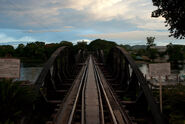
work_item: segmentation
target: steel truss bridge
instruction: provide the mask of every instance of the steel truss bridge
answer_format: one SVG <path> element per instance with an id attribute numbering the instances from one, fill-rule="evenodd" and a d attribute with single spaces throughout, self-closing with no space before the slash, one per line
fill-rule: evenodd
<path id="1" fill-rule="evenodd" d="M 71 48 L 64 46 L 65 47 L 58 48 L 51 56 L 44 66 L 35 84 L 36 89 L 40 95 L 40 98 L 43 104 L 41 105 L 47 114 L 46 124 L 164 124 L 165 122 L 161 113 L 160 112 L 159 107 L 154 98 L 146 80 L 134 61 L 125 49 L 118 46 L 112 48 L 108 55 L 104 56 L 103 50 L 99 50 L 95 52 L 91 52 L 80 50 L 75 54 Z"/>

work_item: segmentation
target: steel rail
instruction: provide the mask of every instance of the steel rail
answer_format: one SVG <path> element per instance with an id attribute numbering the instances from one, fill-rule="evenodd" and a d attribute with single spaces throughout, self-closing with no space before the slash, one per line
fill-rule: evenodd
<path id="1" fill-rule="evenodd" d="M 107 95 L 104 88 L 103 84 L 102 84 L 100 76 L 97 70 L 97 68 L 95 64 L 94 63 L 94 67 L 95 71 L 99 84 L 101 88 L 106 101 L 109 109 L 110 115 L 111 113 L 112 120 L 114 124 L 118 124 L 115 116 L 112 108 Z"/>
<path id="2" fill-rule="evenodd" d="M 164 119 L 162 115 L 162 113 L 160 113 L 159 107 L 157 105 L 155 101 L 153 95 L 152 97 L 152 93 L 149 88 L 147 82 L 142 73 L 139 69 L 135 62 L 126 50 L 118 46 L 114 47 L 122 54 L 129 63 L 130 65 L 133 70 L 133 71 L 136 75 L 136 77 L 140 85 L 141 86 L 146 97 L 146 100 L 151 109 L 152 114 L 156 123 L 159 124 L 163 124 L 165 123 Z"/>
<path id="3" fill-rule="evenodd" d="M 71 124 L 73 120 L 74 114 L 76 109 L 77 103 L 80 95 L 81 89 L 82 91 L 82 86 L 87 76 L 88 68 L 88 64 L 87 63 L 89 62 L 86 62 L 86 65 L 85 70 L 83 74 L 82 78 L 80 82 L 80 85 L 78 89 L 76 98 L 75 99 L 71 113 L 68 121 L 68 124 Z"/>
<path id="4" fill-rule="evenodd" d="M 116 124 L 120 123 L 118 119 L 117 121 L 117 117 L 115 113 L 114 112 L 114 108 L 112 108 L 112 104 L 109 102 L 111 102 L 109 99 L 108 94 L 107 94 L 99 73 L 97 65 L 96 66 L 94 58 L 92 58 L 93 70 L 95 80 L 95 84 L 97 88 L 98 99 L 99 105 L 99 112 L 100 124 L 105 124 L 106 122 L 105 117 L 108 115 L 105 115 L 104 110 L 105 112 L 104 108 L 105 106 L 108 110 L 109 116 L 111 116 L 108 121 L 111 121 L 111 123 Z M 76 106 L 81 105 L 81 109 L 80 107 L 81 113 L 81 118 L 80 122 L 81 124 L 85 124 L 87 120 L 86 120 L 87 118 L 85 116 L 85 101 L 86 87 L 88 78 L 89 68 L 89 57 L 86 61 L 84 71 L 80 80 L 79 87 L 78 85 L 77 92 L 74 98 L 74 102 L 71 103 L 72 105 L 70 112 L 70 113 L 67 120 L 67 124 L 71 124 L 77 121 L 75 120 L 77 112 L 76 114 L 78 107 Z M 81 101 L 80 103 L 80 99 L 81 97 Z M 122 121 L 125 122 L 125 121 L 126 120 Z M 104 101 L 102 100 L 105 99 Z"/>
<path id="5" fill-rule="evenodd" d="M 95 70 L 95 64 L 93 60 L 94 69 L 94 73 L 96 82 L 96 84 L 98 91 L 99 102 L 100 106 L 101 116 L 101 122 L 102 120 L 101 124 L 104 124 L 105 123 L 104 118 L 104 112 L 103 107 L 102 96 L 98 82 L 98 78 Z"/>
<path id="6" fill-rule="evenodd" d="M 81 124 L 85 124 L 85 88 L 86 88 L 86 83 L 85 83 L 87 81 L 87 72 L 86 72 L 86 75 L 84 81 L 83 89 L 82 89 L 82 101 L 81 102 L 82 102 L 82 106 L 81 107 L 82 110 L 81 110 L 82 112 L 81 112 Z M 88 68 L 88 65 L 87 65 Z M 88 70 L 87 71 L 88 71 Z"/>
<path id="7" fill-rule="evenodd" d="M 124 124 L 122 123 L 127 124 L 133 124 L 133 123 L 130 117 L 123 106 L 122 105 L 117 99 L 114 92 L 113 91 L 112 87 L 110 87 L 110 85 L 105 78 L 105 80 L 103 80 L 104 76 L 101 72 L 100 67 L 99 69 L 99 64 L 96 64 L 97 71 L 99 72 L 100 77 L 102 81 L 101 81 L 103 85 L 105 88 L 106 92 L 110 92 L 108 94 L 112 97 L 111 100 L 113 100 L 117 106 L 119 106 L 120 111 L 121 109 L 120 113 L 122 116 L 122 120 L 118 119 L 120 120 L 117 119 L 117 121 L 119 122 L 117 123 Z M 116 119 L 117 117 L 119 118 L 118 114 L 115 113 L 116 117 Z M 116 110 L 118 109 L 117 107 Z"/>

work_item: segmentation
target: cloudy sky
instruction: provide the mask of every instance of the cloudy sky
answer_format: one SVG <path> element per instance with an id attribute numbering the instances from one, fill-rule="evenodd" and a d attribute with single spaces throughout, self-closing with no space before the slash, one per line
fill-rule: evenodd
<path id="1" fill-rule="evenodd" d="M 63 40 L 71 41 L 74 43 L 80 40 L 84 40 L 88 41 L 93 40 L 98 38 L 115 41 L 119 44 L 141 45 L 146 43 L 146 37 L 155 36 L 156 38 L 155 42 L 159 45 L 165 45 L 171 42 L 179 44 L 185 44 L 185 40 L 178 40 L 168 37 L 169 34 L 167 29 L 165 26 L 163 18 L 151 18 L 151 12 L 157 8 L 152 6 L 152 0 L 0 0 L 0 44 L 5 44 L 12 43 L 10 44 L 21 43 L 39 41 L 44 41 L 48 43 L 53 42 L 59 42 Z"/>

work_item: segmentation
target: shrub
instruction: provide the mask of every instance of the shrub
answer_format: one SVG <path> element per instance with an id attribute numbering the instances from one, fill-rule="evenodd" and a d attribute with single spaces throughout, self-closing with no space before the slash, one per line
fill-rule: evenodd
<path id="1" fill-rule="evenodd" d="M 24 86 L 19 82 L 13 82 L 9 80 L 3 80 L 1 81 L 0 82 L 0 123 L 18 123 L 22 118 L 23 117 L 27 115 L 33 108 L 33 103 L 36 98 L 36 94 L 34 90 L 29 86 Z"/>

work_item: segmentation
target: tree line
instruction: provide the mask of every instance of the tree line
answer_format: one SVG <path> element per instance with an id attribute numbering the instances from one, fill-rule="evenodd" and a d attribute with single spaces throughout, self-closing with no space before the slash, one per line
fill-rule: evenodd
<path id="1" fill-rule="evenodd" d="M 79 49 L 89 50 L 93 50 L 102 49 L 106 51 L 104 52 L 108 52 L 109 49 L 117 43 L 113 42 L 108 42 L 105 40 L 98 39 L 93 41 L 88 45 L 87 42 L 81 41 L 82 42 L 77 42 L 77 43 L 75 46 L 72 42 L 66 41 L 62 41 L 59 43 L 54 43 L 46 44 L 45 42 L 39 41 L 28 43 L 26 45 L 22 44 L 19 44 L 15 49 L 13 46 L 9 45 L 4 45 L 0 46 L 0 57 L 12 58 L 19 58 L 24 62 L 41 62 L 41 63 L 46 61 L 57 48 L 64 46 L 68 46 L 72 48 L 73 48 L 74 52 L 75 52 Z"/>
<path id="2" fill-rule="evenodd" d="M 74 51 L 76 54 L 78 50 L 79 49 L 86 50 L 90 51 L 103 50 L 105 56 L 107 55 L 111 48 L 117 45 L 116 42 L 99 39 L 95 40 L 88 44 L 86 44 L 88 43 L 83 41 L 79 42 L 75 45 L 71 42 L 67 41 L 62 41 L 59 43 L 54 43 L 46 44 L 43 42 L 39 42 L 39 41 L 26 44 L 28 45 L 20 44 L 19 44 L 17 48 L 14 48 L 14 47 L 10 45 L 6 45 L 0 46 L 0 57 L 14 57 L 19 58 L 23 61 L 21 62 L 30 63 L 28 62 L 33 63 L 33 62 L 38 63 L 42 63 L 46 61 L 56 49 L 62 46 L 67 46 L 71 47 Z M 168 61 L 175 65 L 177 65 L 179 61 L 184 61 L 185 59 L 185 46 L 183 45 L 175 45 L 170 43 L 167 47 L 165 52 L 160 52 L 155 48 L 156 44 L 154 43 L 155 37 L 147 37 L 146 39 L 147 41 L 145 46 L 144 44 L 141 48 L 137 49 L 134 49 L 134 46 L 125 45 L 118 45 L 120 46 L 124 48 L 128 51 L 131 51 L 132 54 L 131 54 L 134 59 L 137 59 L 136 56 L 146 56 L 152 61 L 158 57 L 163 57 L 166 55 L 170 56 Z"/>
<path id="3" fill-rule="evenodd" d="M 74 45 L 70 42 L 66 41 L 62 41 L 59 43 L 44 44 L 46 43 L 44 42 L 37 41 L 35 42 L 27 43 L 27 45 L 21 44 L 19 44 L 17 48 L 12 47 L 14 46 L 8 45 L 4 45 L 0 46 L 0 57 L 20 57 L 20 58 L 24 57 L 32 59 L 39 59 L 46 60 L 51 54 L 51 53 L 55 51 L 55 49 L 56 49 L 62 46 L 72 46 Z"/>

